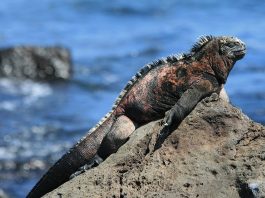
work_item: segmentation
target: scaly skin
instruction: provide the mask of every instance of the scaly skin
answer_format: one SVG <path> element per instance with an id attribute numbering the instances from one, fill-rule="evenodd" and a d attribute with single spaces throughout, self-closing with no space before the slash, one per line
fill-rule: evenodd
<path id="1" fill-rule="evenodd" d="M 163 118 L 165 128 L 172 130 L 190 113 L 199 101 L 214 92 L 219 94 L 221 89 L 227 78 L 229 73 L 236 61 L 242 58 L 245 54 L 245 46 L 243 42 L 236 38 L 232 37 L 217 37 L 207 36 L 201 38 L 193 47 L 189 53 L 178 57 L 172 56 L 147 65 L 132 79 L 121 93 L 112 110 L 97 126 L 90 130 L 89 134 L 66 154 L 47 172 L 30 193 L 27 197 L 39 197 L 51 191 L 68 180 L 71 174 L 78 170 L 78 168 L 88 163 L 90 168 L 97 156 L 105 160 L 111 154 L 117 151 L 120 146 L 126 142 L 130 134 L 137 128 L 151 121 Z"/>

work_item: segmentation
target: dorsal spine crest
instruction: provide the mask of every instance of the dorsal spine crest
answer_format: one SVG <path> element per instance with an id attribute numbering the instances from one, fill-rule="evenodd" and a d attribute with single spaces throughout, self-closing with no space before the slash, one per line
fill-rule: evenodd
<path id="1" fill-rule="evenodd" d="M 171 64 L 180 60 L 186 57 L 186 55 L 182 53 L 183 54 L 172 55 L 165 58 L 162 58 L 147 64 L 138 71 L 127 84 L 123 90 L 119 95 L 116 100 L 112 108 L 112 113 L 114 110 L 118 105 L 121 100 L 131 88 L 138 80 L 142 78 L 151 70 L 155 68 L 169 63 L 170 64 Z"/>
<path id="2" fill-rule="evenodd" d="M 195 53 L 196 52 L 197 52 L 205 45 L 212 40 L 213 40 L 214 37 L 211 35 L 206 35 L 208 36 L 203 36 L 199 37 L 198 41 L 192 46 L 191 52 Z"/>

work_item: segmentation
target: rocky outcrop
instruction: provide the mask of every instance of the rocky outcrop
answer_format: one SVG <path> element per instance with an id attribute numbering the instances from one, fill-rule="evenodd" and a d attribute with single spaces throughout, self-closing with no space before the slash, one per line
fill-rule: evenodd
<path id="1" fill-rule="evenodd" d="M 67 49 L 60 47 L 44 47 L 22 46 L 20 47 L 8 48 L 0 50 L 0 76 L 5 77 L 27 78 L 35 80 L 49 80 L 68 79 L 71 77 L 72 69 L 70 53 Z"/>
<path id="2" fill-rule="evenodd" d="M 223 100 L 212 100 L 206 99 L 199 103 L 189 116 L 185 119 L 175 131 L 168 136 L 160 148 L 154 151 L 154 145 L 156 141 L 157 135 L 161 128 L 159 121 L 150 123 L 136 130 L 131 136 L 128 142 L 119 149 L 118 152 L 112 155 L 100 165 L 69 181 L 44 197 L 159 197 L 203 197 L 230 198 L 265 197 L 265 127 L 252 121 L 239 110 Z"/>

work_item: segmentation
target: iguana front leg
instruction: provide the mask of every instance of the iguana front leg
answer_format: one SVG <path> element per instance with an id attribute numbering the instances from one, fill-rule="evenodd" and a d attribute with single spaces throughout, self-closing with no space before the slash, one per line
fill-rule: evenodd
<path id="1" fill-rule="evenodd" d="M 189 89 L 185 91 L 181 97 L 173 107 L 165 113 L 165 118 L 164 116 L 163 123 L 164 127 L 161 131 L 158 138 L 157 143 L 155 147 L 160 147 L 163 141 L 180 123 L 194 108 L 198 103 L 201 100 L 209 95 L 214 92 L 219 92 L 221 88 L 218 84 L 217 81 L 210 79 L 212 80 L 204 79 L 206 80 L 201 80 L 198 82 L 192 85 Z"/>
<path id="2" fill-rule="evenodd" d="M 216 83 L 214 83 L 208 80 L 202 80 L 193 85 L 187 90 L 183 93 L 181 97 L 173 107 L 165 113 L 165 116 L 163 120 L 164 124 L 164 126 L 169 127 L 173 127 L 177 125 L 191 112 L 201 99 L 205 98 L 206 97 L 215 91 Z"/>

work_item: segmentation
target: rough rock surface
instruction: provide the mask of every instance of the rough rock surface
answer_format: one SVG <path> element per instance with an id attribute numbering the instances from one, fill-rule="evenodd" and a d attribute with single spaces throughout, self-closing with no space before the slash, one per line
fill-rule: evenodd
<path id="1" fill-rule="evenodd" d="M 23 46 L 19 47 L 0 49 L 0 76 L 9 77 L 23 78 L 27 78 L 35 80 L 48 80 L 69 79 L 71 76 L 72 70 L 70 53 L 67 49 L 60 47 L 44 47 Z"/>
<path id="2" fill-rule="evenodd" d="M 140 128 L 132 134 L 128 142 L 119 149 L 118 152 L 112 155 L 100 165 L 69 181 L 44 197 L 161 197 L 203 197 L 230 198 L 265 197 L 265 127 L 252 121 L 239 110 L 223 100 L 213 100 L 205 99 L 197 105 L 193 111 L 180 125 L 177 130 L 171 133 L 160 148 L 154 151 L 154 144 L 158 133 L 161 128 L 159 121 L 150 123 Z"/>

